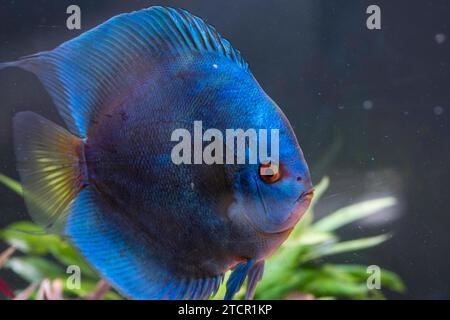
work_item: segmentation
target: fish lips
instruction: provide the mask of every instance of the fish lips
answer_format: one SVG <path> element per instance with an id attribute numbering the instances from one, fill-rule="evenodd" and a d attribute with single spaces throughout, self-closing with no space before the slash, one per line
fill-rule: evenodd
<path id="1" fill-rule="evenodd" d="M 285 222 L 284 225 L 286 226 L 286 230 L 294 228 L 295 226 L 300 220 L 306 212 L 309 207 L 314 195 L 314 189 L 309 190 L 309 191 L 302 193 L 296 202 L 294 206 L 294 208 L 293 212 Z"/>
<path id="2" fill-rule="evenodd" d="M 265 207 L 262 209 L 266 211 L 265 214 L 265 219 L 262 219 L 262 223 L 258 223 L 258 225 L 253 226 L 259 231 L 266 234 L 277 234 L 289 232 L 293 229 L 308 209 L 313 197 L 314 193 L 314 189 L 311 188 L 309 191 L 303 192 L 299 196 L 294 203 L 289 215 L 284 219 L 276 219 L 277 215 L 273 214 Z"/>

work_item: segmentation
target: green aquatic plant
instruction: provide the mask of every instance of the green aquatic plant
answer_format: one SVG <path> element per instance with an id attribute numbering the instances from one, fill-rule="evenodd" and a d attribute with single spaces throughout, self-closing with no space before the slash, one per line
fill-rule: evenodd
<path id="1" fill-rule="evenodd" d="M 340 209 L 316 221 L 314 217 L 314 208 L 328 188 L 329 178 L 324 178 L 316 187 L 315 197 L 309 209 L 301 221 L 295 228 L 286 242 L 267 260 L 264 276 L 256 290 L 255 299 L 306 299 L 329 298 L 372 299 L 384 299 L 383 290 L 387 289 L 402 293 L 405 287 L 399 276 L 390 271 L 381 270 L 380 282 L 382 290 L 369 289 L 367 282 L 369 275 L 366 265 L 324 263 L 323 258 L 333 255 L 367 249 L 378 245 L 389 239 L 391 235 L 385 234 L 359 239 L 343 240 L 336 234 L 336 230 L 344 226 L 377 213 L 396 204 L 396 198 L 386 197 L 357 203 Z M 17 222 L 0 231 L 0 239 L 10 246 L 4 254 L 0 254 L 0 268 L 8 269 L 30 284 L 26 289 L 15 293 L 17 298 L 44 298 L 121 299 L 120 295 L 108 286 L 88 264 L 66 238 L 52 234 L 45 234 L 42 228 L 30 222 Z M 0 174 L 0 182 L 20 195 L 22 191 L 19 182 Z M 81 272 L 79 286 L 74 286 L 70 279 L 72 274 L 69 266 L 77 266 Z M 223 298 L 226 286 L 222 285 L 215 299 Z M 242 289 L 236 297 L 241 299 L 245 296 Z"/>

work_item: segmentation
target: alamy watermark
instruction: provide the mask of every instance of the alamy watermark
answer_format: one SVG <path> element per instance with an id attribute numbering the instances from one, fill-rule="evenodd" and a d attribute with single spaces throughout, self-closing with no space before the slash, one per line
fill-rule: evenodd
<path id="1" fill-rule="evenodd" d="M 202 121 L 194 121 L 193 126 L 193 134 L 188 130 L 184 128 L 175 129 L 171 135 L 171 142 L 178 142 L 172 149 L 171 154 L 172 162 L 177 165 L 184 164 L 251 164 L 266 163 L 279 164 L 279 129 L 233 129 L 226 129 L 224 133 L 220 129 L 210 128 L 204 131 Z M 270 155 L 269 152 L 269 144 L 270 146 Z"/>
<path id="2" fill-rule="evenodd" d="M 366 13 L 370 15 L 367 19 L 366 21 L 366 25 L 369 30 L 380 30 L 381 28 L 381 8 L 377 5 L 371 5 L 367 7 L 366 12 Z"/>
<path id="3" fill-rule="evenodd" d="M 67 7 L 66 13 L 70 15 L 69 16 L 66 21 L 66 25 L 69 30 L 80 30 L 81 28 L 81 10 L 79 6 L 77 5 L 69 5 L 71 6 Z"/>
<path id="4" fill-rule="evenodd" d="M 375 289 L 380 290 L 381 288 L 381 269 L 379 266 L 375 265 L 371 265 L 367 267 L 367 273 L 370 274 L 366 282 L 367 288 L 371 290 Z"/>
<path id="5" fill-rule="evenodd" d="M 71 265 L 67 267 L 66 272 L 66 273 L 71 275 L 66 279 L 66 286 L 67 288 L 73 290 L 82 288 L 81 287 L 81 270 L 79 266 L 77 265 Z"/>

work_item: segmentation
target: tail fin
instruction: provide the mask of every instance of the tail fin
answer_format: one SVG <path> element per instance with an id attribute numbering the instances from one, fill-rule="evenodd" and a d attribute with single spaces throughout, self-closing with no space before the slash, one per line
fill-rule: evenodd
<path id="1" fill-rule="evenodd" d="M 14 143 L 18 169 L 23 187 L 24 198 L 29 212 L 33 220 L 53 232 L 61 232 L 65 224 L 70 205 L 86 183 L 87 175 L 84 157 L 84 146 L 82 140 L 72 135 L 66 130 L 44 118 L 32 112 L 22 112 L 15 115 L 13 122 L 14 132 Z"/>

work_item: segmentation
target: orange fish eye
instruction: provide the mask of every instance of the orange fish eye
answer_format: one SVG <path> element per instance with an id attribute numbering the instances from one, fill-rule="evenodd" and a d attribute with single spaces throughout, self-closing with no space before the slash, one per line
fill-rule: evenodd
<path id="1" fill-rule="evenodd" d="M 267 183 L 274 183 L 280 180 L 282 176 L 281 173 L 279 165 L 272 163 L 268 162 L 270 163 L 264 163 L 260 165 L 259 170 L 259 175 L 262 180 Z"/>

